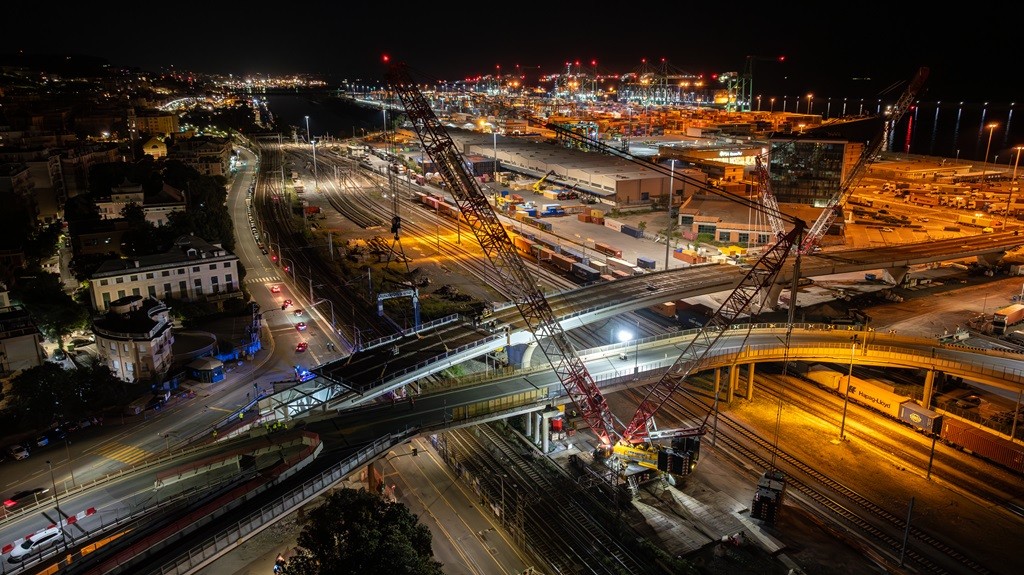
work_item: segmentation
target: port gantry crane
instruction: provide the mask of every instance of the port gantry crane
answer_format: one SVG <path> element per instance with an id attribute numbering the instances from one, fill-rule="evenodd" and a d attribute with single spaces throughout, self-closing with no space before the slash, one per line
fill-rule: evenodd
<path id="1" fill-rule="evenodd" d="M 886 132 L 884 124 L 863 150 L 857 162 L 834 195 L 830 199 L 826 206 L 805 237 L 799 248 L 802 254 L 810 253 L 840 215 L 845 204 L 852 192 L 853 185 L 859 178 L 861 172 L 868 162 L 879 150 L 884 140 Z M 888 121 L 890 125 L 895 126 L 909 109 L 920 92 L 929 74 L 929 68 L 921 67 L 890 111 Z"/>

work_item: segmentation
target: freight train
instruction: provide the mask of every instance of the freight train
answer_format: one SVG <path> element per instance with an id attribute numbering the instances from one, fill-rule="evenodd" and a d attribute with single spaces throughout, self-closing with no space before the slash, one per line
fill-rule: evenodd
<path id="1" fill-rule="evenodd" d="M 842 396 L 848 394 L 849 400 L 863 405 L 929 434 L 935 433 L 944 443 L 976 455 L 1017 473 L 1024 474 L 1024 445 L 1011 441 L 961 419 L 941 414 L 918 405 L 914 399 L 893 392 L 889 382 L 862 379 L 838 372 L 824 365 L 816 364 L 809 367 L 802 377 Z"/>

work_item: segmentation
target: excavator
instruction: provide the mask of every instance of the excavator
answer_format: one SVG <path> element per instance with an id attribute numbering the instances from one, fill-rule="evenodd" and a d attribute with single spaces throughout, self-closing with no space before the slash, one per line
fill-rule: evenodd
<path id="1" fill-rule="evenodd" d="M 553 170 L 549 171 L 536 182 L 532 186 L 533 191 L 536 193 L 540 193 L 545 189 L 544 183 L 548 177 L 554 174 Z"/>

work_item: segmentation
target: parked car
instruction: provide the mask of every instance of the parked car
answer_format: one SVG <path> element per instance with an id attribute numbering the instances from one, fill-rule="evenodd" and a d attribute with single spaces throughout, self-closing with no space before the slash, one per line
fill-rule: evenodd
<path id="1" fill-rule="evenodd" d="M 62 534 L 62 527 L 51 527 L 30 536 L 23 542 L 11 550 L 8 560 L 9 563 L 19 563 L 25 560 L 28 555 L 41 549 L 49 546 L 57 542 L 60 538 Z"/>
<path id="2" fill-rule="evenodd" d="M 15 444 L 7 447 L 7 454 L 13 458 L 17 460 L 22 460 L 28 458 L 30 454 L 29 450 L 24 446 L 19 444 Z"/>
<path id="3" fill-rule="evenodd" d="M 14 507 L 26 500 L 38 501 L 38 496 L 47 493 L 50 489 L 47 487 L 36 487 L 36 488 L 19 491 L 4 500 L 4 507 L 9 509 Z"/>
<path id="4" fill-rule="evenodd" d="M 46 447 L 50 442 L 50 438 L 46 435 L 41 435 L 35 438 L 35 445 L 38 447 Z"/>

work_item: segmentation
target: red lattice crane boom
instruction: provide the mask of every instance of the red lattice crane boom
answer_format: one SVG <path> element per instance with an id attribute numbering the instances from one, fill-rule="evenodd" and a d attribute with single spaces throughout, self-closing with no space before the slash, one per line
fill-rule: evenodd
<path id="1" fill-rule="evenodd" d="M 414 82 L 406 65 L 392 62 L 386 77 L 390 88 L 400 100 L 416 132 L 426 154 L 432 160 L 485 254 L 497 271 L 502 283 L 499 287 L 517 307 L 529 330 L 534 333 L 539 343 L 542 337 L 548 337 L 548 346 L 540 346 L 559 380 L 587 423 L 606 448 L 618 439 L 607 402 L 576 352 L 535 280 L 515 250 L 514 245 L 476 180 L 466 169 L 464 161 L 455 144 L 431 108 L 429 102 Z"/>

